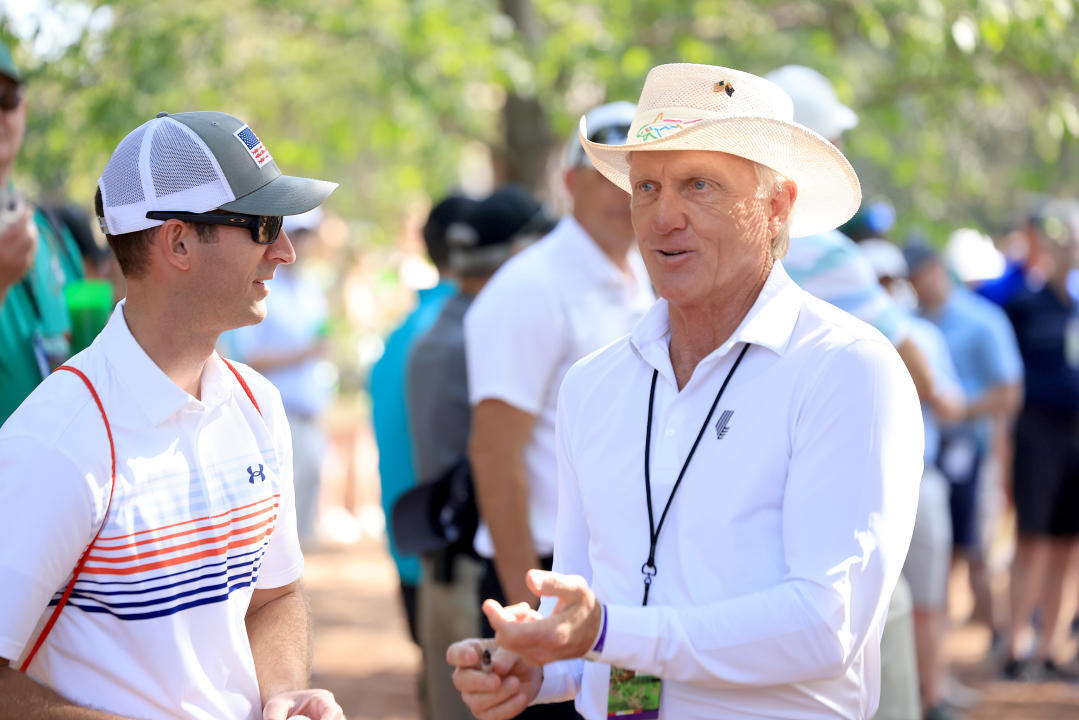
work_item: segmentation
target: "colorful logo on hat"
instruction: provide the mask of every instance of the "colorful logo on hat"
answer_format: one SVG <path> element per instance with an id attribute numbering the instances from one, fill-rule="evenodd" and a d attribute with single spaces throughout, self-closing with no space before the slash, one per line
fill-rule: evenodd
<path id="1" fill-rule="evenodd" d="M 660 112 L 652 122 L 643 126 L 637 131 L 636 136 L 640 141 L 657 140 L 662 139 L 665 133 L 677 132 L 692 124 L 699 122 L 701 118 L 690 120 L 664 117 L 663 112 Z"/>
<path id="2" fill-rule="evenodd" d="M 246 124 L 234 133 L 235 137 L 242 142 L 248 152 L 260 168 L 272 161 L 272 157 L 269 152 L 250 128 Z"/>

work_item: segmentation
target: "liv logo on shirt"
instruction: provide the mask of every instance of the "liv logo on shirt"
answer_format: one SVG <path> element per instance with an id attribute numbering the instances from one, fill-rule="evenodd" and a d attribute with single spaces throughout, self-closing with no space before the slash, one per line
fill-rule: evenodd
<path id="1" fill-rule="evenodd" d="M 724 410 L 721 414 L 715 426 L 716 434 L 719 440 L 723 439 L 729 430 L 729 422 L 734 412 L 730 410 Z"/>
<path id="2" fill-rule="evenodd" d="M 258 470 L 254 470 L 252 465 L 247 467 L 247 471 L 250 475 L 248 482 L 254 485 L 256 478 L 263 482 L 267 479 L 264 473 L 264 466 L 260 463 L 258 466 Z"/>

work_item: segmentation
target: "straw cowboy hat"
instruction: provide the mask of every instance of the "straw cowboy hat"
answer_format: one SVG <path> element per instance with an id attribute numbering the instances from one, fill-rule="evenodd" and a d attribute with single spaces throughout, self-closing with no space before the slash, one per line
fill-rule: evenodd
<path id="1" fill-rule="evenodd" d="M 799 191 L 791 216 L 791 237 L 805 236 L 836 228 L 850 218 L 860 206 L 861 192 L 856 173 L 839 149 L 815 132 L 793 121 L 792 99 L 774 83 L 752 74 L 722 67 L 691 64 L 669 64 L 655 67 L 648 73 L 626 145 L 607 145 L 590 141 L 586 118 L 582 118 L 579 129 L 581 142 L 597 170 L 622 189 L 630 193 L 628 156 L 632 152 L 659 150 L 698 150 L 726 152 L 766 166 L 794 181 Z"/>

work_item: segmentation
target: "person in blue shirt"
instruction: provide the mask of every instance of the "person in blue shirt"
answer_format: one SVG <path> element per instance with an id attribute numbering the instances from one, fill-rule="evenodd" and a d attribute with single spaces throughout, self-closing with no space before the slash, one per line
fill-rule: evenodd
<path id="1" fill-rule="evenodd" d="M 433 207 L 423 230 L 423 236 L 429 257 L 440 273 L 440 280 L 435 287 L 419 290 L 416 308 L 387 337 L 383 354 L 373 367 L 369 379 L 374 433 L 379 456 L 378 465 L 381 482 L 381 501 L 388 525 L 392 520 L 392 508 L 398 497 L 416 484 L 407 408 L 406 370 L 410 352 L 415 342 L 435 323 L 445 304 L 456 292 L 456 284 L 449 276 L 449 249 L 445 233 L 453 223 L 463 220 L 476 204 L 475 200 L 452 194 Z M 403 601 L 412 639 L 418 643 L 416 624 L 416 593 L 420 578 L 420 564 L 417 556 L 404 556 L 399 553 L 393 538 L 392 528 L 387 527 L 389 549 L 397 568 Z"/>
<path id="2" fill-rule="evenodd" d="M 1079 309 L 1068 288 L 1068 276 L 1079 264 L 1079 206 L 1061 201 L 1048 204 L 1039 223 L 1044 234 L 1049 273 L 1047 281 L 1041 288 L 1021 287 L 1005 307 L 1016 334 L 1026 368 L 1025 402 L 1016 423 L 1013 487 L 1019 534 L 1013 569 L 1013 601 L 1009 657 L 1004 669 L 1006 677 L 1025 677 L 1036 672 L 1049 677 L 1079 679 L 1058 666 L 1075 612 L 1076 585 L 1079 581 Z M 1042 610 L 1042 624 L 1032 656 L 1036 666 L 1022 656 L 1029 642 L 1031 616 L 1039 604 Z"/>
<path id="3" fill-rule="evenodd" d="M 1012 328 L 1003 310 L 955 281 L 935 249 L 922 242 L 912 241 L 903 249 L 910 270 L 910 282 L 916 293 L 923 316 L 937 325 L 944 335 L 957 370 L 967 403 L 964 422 L 944 432 L 938 464 L 951 483 L 951 507 L 955 560 L 965 559 L 969 564 L 972 588 L 995 633 L 1004 625 L 994 605 L 990 589 L 984 529 L 977 526 L 979 498 L 992 488 L 981 488 L 983 463 L 990 457 L 999 457 L 1006 446 L 1011 421 L 1022 402 L 1023 365 Z"/>

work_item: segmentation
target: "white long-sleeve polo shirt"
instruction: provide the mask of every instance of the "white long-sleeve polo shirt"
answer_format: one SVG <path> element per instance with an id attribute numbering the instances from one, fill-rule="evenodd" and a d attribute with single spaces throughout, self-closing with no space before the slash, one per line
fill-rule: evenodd
<path id="1" fill-rule="evenodd" d="M 670 326 L 667 304 L 661 299 L 629 336 L 582 360 L 568 372 L 561 391 L 558 419 L 559 497 L 554 570 L 584 576 L 607 608 L 606 638 L 599 662 L 570 661 L 548 665 L 538 702 L 577 696 L 577 709 L 588 719 L 605 718 L 610 664 L 662 677 L 661 717 L 680 720 L 699 718 L 869 718 L 879 702 L 880 638 L 891 593 L 901 571 L 913 529 L 922 464 L 923 430 L 915 388 L 895 349 L 877 330 L 799 289 L 777 262 L 757 301 L 729 340 L 701 361 L 682 391 L 678 390 L 669 356 Z M 648 557 L 649 531 L 643 470 L 649 388 L 654 370 L 658 372 L 651 442 L 651 480 L 656 523 L 718 390 L 744 344 L 750 347 L 719 402 L 675 497 L 658 542 L 649 606 L 642 607 L 642 565 Z M 549 614 L 553 601 L 545 597 L 541 611 Z"/>

